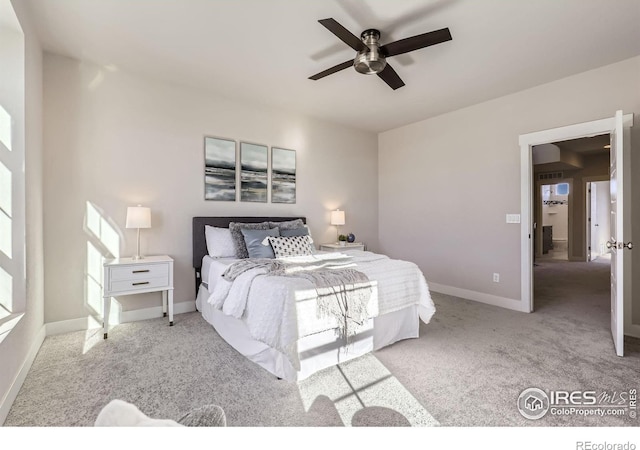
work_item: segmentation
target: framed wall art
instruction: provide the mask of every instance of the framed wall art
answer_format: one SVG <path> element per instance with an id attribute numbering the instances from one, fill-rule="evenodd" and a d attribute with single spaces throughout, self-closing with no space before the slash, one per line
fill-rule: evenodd
<path id="1" fill-rule="evenodd" d="M 264 145 L 240 142 L 240 160 L 241 166 L 240 179 L 241 183 L 240 190 L 240 197 L 241 201 L 252 202 L 267 202 L 268 174 L 268 147 Z"/>
<path id="2" fill-rule="evenodd" d="M 205 200 L 226 201 L 236 201 L 236 142 L 233 140 L 210 137 L 205 137 Z"/>
<path id="3" fill-rule="evenodd" d="M 296 153 L 294 150 L 272 147 L 271 169 L 271 199 L 272 203 L 296 203 Z"/>

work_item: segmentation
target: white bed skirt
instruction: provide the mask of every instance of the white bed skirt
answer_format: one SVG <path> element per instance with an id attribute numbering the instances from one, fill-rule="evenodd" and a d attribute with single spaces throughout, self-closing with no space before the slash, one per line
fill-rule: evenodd
<path id="1" fill-rule="evenodd" d="M 298 351 L 300 363 L 300 370 L 296 370 L 290 363 L 284 354 L 250 337 L 246 324 L 241 320 L 224 314 L 206 302 L 210 292 L 201 284 L 196 301 L 196 306 L 206 321 L 211 324 L 220 336 L 238 352 L 276 376 L 289 381 L 300 381 L 318 371 L 352 359 L 402 340 L 419 337 L 419 322 L 418 305 L 413 305 L 401 310 L 370 319 L 362 331 L 352 338 L 348 347 L 344 341 L 337 340 L 335 331 L 331 330 L 311 335 L 298 340 Z"/>

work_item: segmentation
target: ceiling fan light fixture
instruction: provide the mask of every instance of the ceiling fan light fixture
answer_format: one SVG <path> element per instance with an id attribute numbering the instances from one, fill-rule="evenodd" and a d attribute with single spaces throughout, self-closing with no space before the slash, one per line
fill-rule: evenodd
<path id="1" fill-rule="evenodd" d="M 354 60 L 354 67 L 357 72 L 364 74 L 376 74 L 382 71 L 386 65 L 386 58 L 380 53 L 379 46 L 380 31 L 373 29 L 368 29 L 361 34 L 361 38 L 366 47 L 363 51 L 358 52 Z"/>
<path id="2" fill-rule="evenodd" d="M 376 74 L 380 72 L 385 68 L 386 64 L 385 58 L 375 54 L 372 52 L 365 52 L 363 53 L 359 53 L 354 60 L 354 67 L 357 72 L 364 74 Z"/>

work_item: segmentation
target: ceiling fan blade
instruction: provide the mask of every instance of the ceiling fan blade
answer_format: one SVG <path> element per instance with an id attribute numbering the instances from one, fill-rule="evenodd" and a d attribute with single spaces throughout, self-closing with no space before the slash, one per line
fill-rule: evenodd
<path id="1" fill-rule="evenodd" d="M 395 90 L 405 85 L 405 84 L 399 76 L 391 66 L 387 63 L 384 69 L 380 72 L 377 75 L 383 80 L 394 90 Z"/>
<path id="2" fill-rule="evenodd" d="M 380 47 L 380 52 L 386 57 L 395 56 L 433 45 L 452 40 L 452 37 L 448 28 L 444 28 L 442 29 L 403 39 L 386 44 Z"/>
<path id="3" fill-rule="evenodd" d="M 354 35 L 335 20 L 332 18 L 325 19 L 319 20 L 319 23 L 326 27 L 330 31 L 345 43 L 350 46 L 353 50 L 359 51 L 363 50 L 365 46 L 361 39 L 360 39 Z"/>
<path id="4" fill-rule="evenodd" d="M 309 77 L 309 79 L 316 80 L 345 69 L 353 66 L 353 60 L 349 60 L 337 65 L 330 68 L 319 73 Z"/>

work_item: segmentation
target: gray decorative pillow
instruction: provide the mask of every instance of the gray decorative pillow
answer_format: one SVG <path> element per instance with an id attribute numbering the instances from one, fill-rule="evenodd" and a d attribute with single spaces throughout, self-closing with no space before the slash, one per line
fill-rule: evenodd
<path id="1" fill-rule="evenodd" d="M 275 258 L 273 249 L 266 238 L 270 236 L 275 237 L 280 235 L 278 228 L 273 228 L 271 229 L 263 230 L 241 229 L 242 234 L 243 234 L 249 258 Z"/>
<path id="2" fill-rule="evenodd" d="M 280 236 L 286 237 L 295 236 L 305 236 L 309 235 L 309 230 L 305 227 L 300 227 L 302 228 L 284 229 L 280 229 Z"/>
<path id="3" fill-rule="evenodd" d="M 241 231 L 243 229 L 258 229 L 265 230 L 270 228 L 268 222 L 252 223 L 230 222 L 229 227 L 234 244 L 236 252 L 237 258 L 241 259 L 249 257 L 247 248 L 245 242 L 244 237 Z"/>
<path id="4" fill-rule="evenodd" d="M 293 229 L 300 228 L 304 227 L 304 222 L 300 219 L 295 219 L 295 220 L 279 222 L 269 222 L 269 227 L 272 228 L 279 228 L 281 231 L 285 229 Z"/>
<path id="5" fill-rule="evenodd" d="M 293 236 L 289 237 L 269 237 L 267 238 L 273 249 L 276 258 L 280 258 L 294 256 L 312 255 L 314 253 L 313 249 L 312 242 L 309 236 Z"/>

